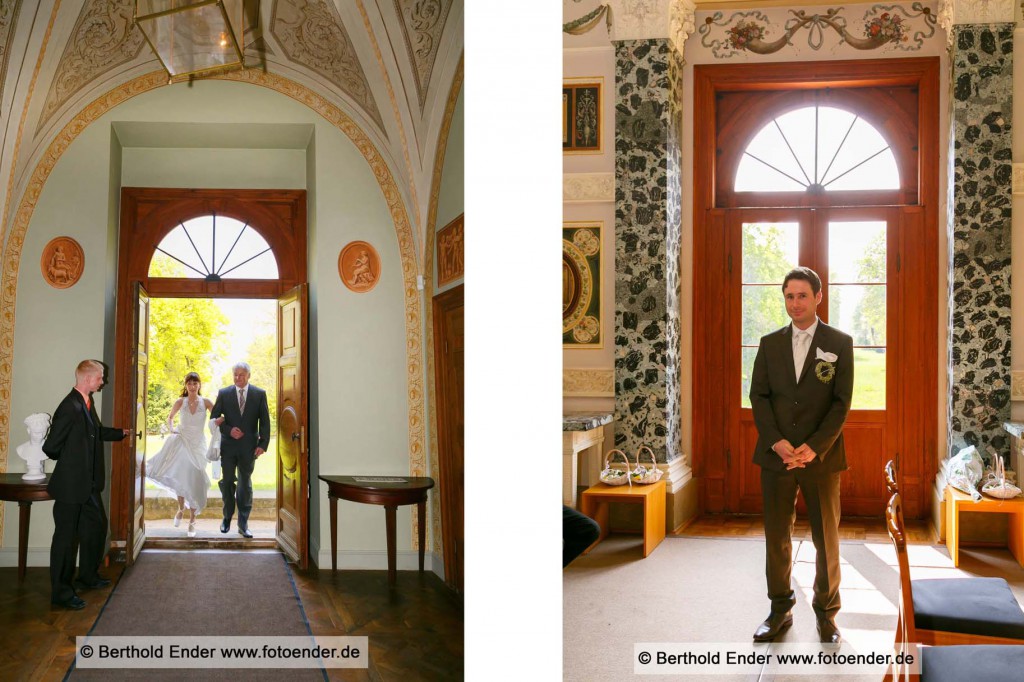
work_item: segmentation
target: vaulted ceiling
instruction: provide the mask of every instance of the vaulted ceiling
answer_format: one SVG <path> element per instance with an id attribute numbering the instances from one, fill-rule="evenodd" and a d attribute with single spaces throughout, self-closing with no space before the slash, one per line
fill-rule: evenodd
<path id="1" fill-rule="evenodd" d="M 463 1 L 455 0 L 246 0 L 247 16 L 244 38 L 246 65 L 294 81 L 340 108 L 366 133 L 388 165 L 399 186 L 416 236 L 420 267 L 438 142 L 453 82 L 462 83 Z M 9 233 L 8 227 L 33 170 L 56 135 L 92 101 L 162 67 L 133 20 L 135 0 L 0 0 L 0 200 L 3 237 Z"/>

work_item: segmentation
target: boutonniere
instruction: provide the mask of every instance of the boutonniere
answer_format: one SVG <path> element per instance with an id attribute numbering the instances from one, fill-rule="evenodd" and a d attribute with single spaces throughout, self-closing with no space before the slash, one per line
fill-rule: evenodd
<path id="1" fill-rule="evenodd" d="M 822 351 L 820 348 L 816 348 L 816 360 L 818 361 L 815 368 L 815 374 L 818 380 L 826 384 L 830 383 L 835 375 L 835 363 L 837 359 L 837 355 L 827 352 Z"/>

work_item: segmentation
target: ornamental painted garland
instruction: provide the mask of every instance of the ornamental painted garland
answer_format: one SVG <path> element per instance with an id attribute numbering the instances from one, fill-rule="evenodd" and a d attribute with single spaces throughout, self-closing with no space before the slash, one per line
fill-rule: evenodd
<path id="1" fill-rule="evenodd" d="M 875 5 L 868 9 L 859 22 L 850 22 L 840 14 L 844 8 L 830 8 L 823 14 L 808 14 L 803 10 L 789 10 L 792 17 L 785 24 L 782 34 L 772 39 L 768 35 L 769 27 L 780 22 L 771 20 L 763 11 L 734 12 L 727 20 L 722 12 L 715 12 L 706 17 L 698 30 L 703 46 L 710 49 L 716 58 L 724 59 L 743 52 L 765 55 L 774 53 L 793 43 L 793 36 L 806 29 L 808 47 L 819 51 L 824 44 L 827 30 L 834 31 L 839 37 L 839 42 L 859 50 L 874 50 L 884 48 L 906 51 L 920 50 L 926 40 L 936 33 L 936 16 L 932 9 L 916 1 L 909 10 L 900 5 Z M 721 38 L 715 35 L 719 27 L 723 28 Z"/>

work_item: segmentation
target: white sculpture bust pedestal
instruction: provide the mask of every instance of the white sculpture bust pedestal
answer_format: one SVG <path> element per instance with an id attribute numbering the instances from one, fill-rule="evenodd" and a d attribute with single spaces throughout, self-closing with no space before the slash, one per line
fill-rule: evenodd
<path id="1" fill-rule="evenodd" d="M 44 480 L 45 476 L 43 463 L 47 458 L 41 447 L 50 426 L 50 415 L 43 413 L 37 413 L 29 416 L 24 421 L 29 433 L 30 440 L 18 446 L 16 451 L 19 457 L 27 462 L 27 472 L 22 476 L 23 480 L 33 481 Z"/>

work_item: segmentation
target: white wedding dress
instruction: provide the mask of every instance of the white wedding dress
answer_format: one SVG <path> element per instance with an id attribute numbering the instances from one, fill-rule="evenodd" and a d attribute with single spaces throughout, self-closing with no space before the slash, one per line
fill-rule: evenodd
<path id="1" fill-rule="evenodd" d="M 205 402 L 201 398 L 195 414 L 189 413 L 187 397 L 178 413 L 179 419 L 178 433 L 169 436 L 158 453 L 146 461 L 146 475 L 152 482 L 176 496 L 182 496 L 189 508 L 201 512 L 206 506 L 210 480 L 205 469 L 208 462 L 206 457 L 207 445 L 204 429 L 207 423 Z"/>

